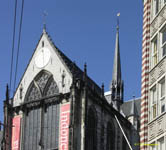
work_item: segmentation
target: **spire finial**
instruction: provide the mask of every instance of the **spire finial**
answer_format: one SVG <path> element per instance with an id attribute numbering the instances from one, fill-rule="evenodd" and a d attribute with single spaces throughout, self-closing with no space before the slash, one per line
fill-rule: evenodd
<path id="1" fill-rule="evenodd" d="M 48 14 L 47 11 L 44 11 L 43 14 L 43 32 L 46 32 L 46 18 Z"/>
<path id="2" fill-rule="evenodd" d="M 6 101 L 9 101 L 9 92 L 8 83 L 6 86 Z"/>
<path id="3" fill-rule="evenodd" d="M 102 97 L 104 97 L 104 83 L 103 82 L 101 87 L 102 89 Z"/>
<path id="4" fill-rule="evenodd" d="M 119 19 L 120 13 L 117 13 L 117 30 L 119 30 Z"/>
<path id="5" fill-rule="evenodd" d="M 85 61 L 84 66 L 84 73 L 87 74 L 87 65 Z"/>

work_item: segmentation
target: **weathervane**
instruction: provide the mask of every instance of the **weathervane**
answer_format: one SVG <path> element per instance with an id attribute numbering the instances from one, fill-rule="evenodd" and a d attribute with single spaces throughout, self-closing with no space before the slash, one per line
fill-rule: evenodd
<path id="1" fill-rule="evenodd" d="M 119 29 L 119 19 L 120 13 L 117 13 L 117 29 Z"/>
<path id="2" fill-rule="evenodd" d="M 43 13 L 43 23 L 44 31 L 46 28 L 46 18 L 48 14 L 45 10 Z"/>

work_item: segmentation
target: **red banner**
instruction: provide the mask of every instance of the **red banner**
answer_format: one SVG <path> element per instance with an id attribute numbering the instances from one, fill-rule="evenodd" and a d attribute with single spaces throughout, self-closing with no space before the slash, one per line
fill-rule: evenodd
<path id="1" fill-rule="evenodd" d="M 21 117 L 19 116 L 17 116 L 13 118 L 12 126 L 13 124 L 12 129 L 12 150 L 20 150 L 20 128 L 21 130 L 20 126 L 21 122 Z"/>
<path id="2" fill-rule="evenodd" d="M 59 146 L 59 150 L 68 150 L 69 138 L 69 130 L 70 114 L 70 105 L 69 103 L 67 104 L 61 105 L 60 114 L 60 137 L 59 135 L 60 139 Z"/>

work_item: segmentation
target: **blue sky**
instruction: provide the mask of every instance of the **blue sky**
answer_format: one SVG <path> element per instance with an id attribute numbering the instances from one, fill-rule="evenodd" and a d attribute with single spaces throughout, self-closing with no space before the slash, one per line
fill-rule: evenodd
<path id="1" fill-rule="evenodd" d="M 42 15 L 45 10 L 49 14 L 46 18 L 47 30 L 56 45 L 62 51 L 82 69 L 85 61 L 87 65 L 88 74 L 98 85 L 105 84 L 105 91 L 108 91 L 112 75 L 113 61 L 115 44 L 116 24 L 117 13 L 120 12 L 120 46 L 122 69 L 122 76 L 125 85 L 124 90 L 124 96 L 125 100 L 131 99 L 134 93 L 135 97 L 140 97 L 141 93 L 141 62 L 142 28 L 142 0 L 111 0 L 55 0 L 25 0 L 22 33 L 20 49 L 17 82 L 18 83 L 38 42 L 39 39 L 42 32 L 43 24 L 43 19 Z M 9 81 L 11 57 L 13 24 L 14 10 L 14 1 L 2 0 L 0 6 L 0 34 L 1 44 L 0 67 L 1 71 L 0 76 L 0 116 L 3 116 L 3 101 L 5 98 L 5 89 L 6 85 Z M 21 1 L 18 0 L 16 40 L 18 37 L 18 28 L 20 16 L 20 11 Z M 16 41 L 15 53 L 17 46 L 17 40 Z"/>

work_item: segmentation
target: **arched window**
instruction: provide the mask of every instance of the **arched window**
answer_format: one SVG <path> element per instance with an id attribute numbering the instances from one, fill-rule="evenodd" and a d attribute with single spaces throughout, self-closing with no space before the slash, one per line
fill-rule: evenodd
<path id="1" fill-rule="evenodd" d="M 22 144 L 23 149 L 26 150 L 40 150 L 42 146 L 43 150 L 50 149 L 56 149 L 58 146 L 59 125 L 59 104 L 55 103 L 46 103 L 43 105 L 31 105 L 33 106 L 27 108 L 27 112 L 24 116 L 24 134 L 23 132 L 24 138 Z M 25 102 L 31 102 L 42 99 L 43 100 L 49 101 L 50 97 L 59 93 L 59 90 L 56 83 L 53 78 L 52 74 L 46 71 L 41 71 L 34 79 L 30 85 L 25 98 Z"/>
<path id="2" fill-rule="evenodd" d="M 88 112 L 87 121 L 86 136 L 86 149 L 89 150 L 96 150 L 97 148 L 96 149 L 97 145 L 97 120 L 96 113 L 94 108 L 90 108 Z"/>
<path id="3" fill-rule="evenodd" d="M 29 87 L 28 91 L 26 95 L 25 101 L 30 101 L 37 100 L 43 97 L 49 96 L 59 93 L 59 91 L 56 83 L 53 78 L 52 74 L 46 71 L 41 71 L 35 78 L 32 82 L 30 86 Z"/>
<path id="4" fill-rule="evenodd" d="M 106 144 L 107 150 L 114 150 L 115 148 L 115 128 L 113 124 L 114 123 L 108 122 L 107 127 L 107 146 Z"/>

